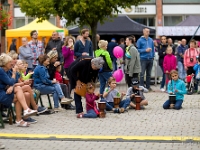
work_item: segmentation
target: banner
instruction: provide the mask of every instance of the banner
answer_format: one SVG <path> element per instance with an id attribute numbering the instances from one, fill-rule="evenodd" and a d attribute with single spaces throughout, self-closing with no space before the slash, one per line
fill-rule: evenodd
<path id="1" fill-rule="evenodd" d="M 164 35 L 169 36 L 189 36 L 194 35 L 195 31 L 197 30 L 198 26 L 174 26 L 172 27 L 157 27 L 157 34 L 160 36 Z M 196 34 L 196 35 L 200 35 L 200 27 L 199 29 Z"/>

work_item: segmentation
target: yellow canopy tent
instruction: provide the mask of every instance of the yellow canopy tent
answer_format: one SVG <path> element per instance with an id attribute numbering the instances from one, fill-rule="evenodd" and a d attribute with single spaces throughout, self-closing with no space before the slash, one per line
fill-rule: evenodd
<path id="1" fill-rule="evenodd" d="M 55 26 L 48 21 L 46 20 L 42 22 L 38 22 L 37 23 L 38 19 L 35 19 L 35 20 L 28 24 L 22 27 L 16 29 L 12 29 L 6 30 L 7 46 L 7 52 L 9 51 L 9 47 L 12 42 L 12 39 L 15 38 L 17 39 L 17 44 L 16 42 L 17 48 L 17 50 L 22 43 L 21 40 L 22 37 L 27 37 L 29 41 L 31 39 L 30 34 L 31 31 L 33 30 L 37 30 L 38 32 L 38 39 L 41 40 L 42 38 L 46 38 L 45 39 L 46 44 L 48 40 L 52 35 L 52 32 L 55 31 L 59 32 L 60 35 L 64 37 L 67 35 L 68 35 L 68 30 L 66 29 L 59 28 Z"/>

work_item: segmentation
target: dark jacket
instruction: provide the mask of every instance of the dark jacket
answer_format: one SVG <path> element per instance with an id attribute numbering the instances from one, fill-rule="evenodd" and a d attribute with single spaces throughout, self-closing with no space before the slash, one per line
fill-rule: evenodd
<path id="1" fill-rule="evenodd" d="M 16 53 L 17 51 L 16 44 L 14 43 L 13 42 L 10 46 L 9 51 L 14 50 Z"/>
<path id="2" fill-rule="evenodd" d="M 162 43 L 160 44 L 159 44 L 158 48 L 159 62 L 159 66 L 163 67 L 163 64 L 164 58 L 166 54 L 166 50 L 168 46 L 167 44 L 163 45 Z"/>
<path id="3" fill-rule="evenodd" d="M 59 40 L 61 39 L 56 40 L 52 40 L 52 38 L 47 44 L 45 51 L 46 54 L 54 48 L 56 48 L 58 53 L 58 61 L 59 61 L 63 62 L 62 47 L 64 45 L 63 41 Z"/>
<path id="4" fill-rule="evenodd" d="M 107 48 L 108 51 L 110 55 L 112 61 L 118 59 L 114 56 L 113 51 L 114 47 L 118 46 L 117 45 L 117 43 L 113 42 L 109 42 Z"/>
<path id="5" fill-rule="evenodd" d="M 93 81 L 91 82 L 95 82 L 98 75 L 99 70 L 93 70 L 91 66 L 91 61 L 93 57 L 89 56 L 82 56 L 77 59 L 70 65 L 69 70 L 67 74 L 68 78 L 69 76 L 71 87 L 71 89 L 74 89 L 76 85 L 76 81 L 79 80 L 84 83 L 87 83 Z"/>
<path id="6" fill-rule="evenodd" d="M 50 63 L 47 68 L 48 69 L 49 77 L 50 75 L 49 79 L 52 80 L 53 80 L 54 76 L 55 76 L 56 68 L 54 65 L 54 63 Z"/>
<path id="7" fill-rule="evenodd" d="M 187 45 L 183 46 L 182 43 L 179 47 L 178 45 L 178 50 L 177 55 L 178 61 L 182 62 L 183 64 L 183 57 L 181 57 L 181 53 L 183 55 L 188 48 L 188 46 Z"/>
<path id="8" fill-rule="evenodd" d="M 93 49 L 92 42 L 88 40 L 85 41 L 85 47 L 82 43 L 81 40 L 80 40 L 76 41 L 76 42 L 74 46 L 74 56 L 78 57 L 77 58 L 82 56 L 82 53 L 85 52 L 89 54 L 89 56 L 93 56 Z"/>

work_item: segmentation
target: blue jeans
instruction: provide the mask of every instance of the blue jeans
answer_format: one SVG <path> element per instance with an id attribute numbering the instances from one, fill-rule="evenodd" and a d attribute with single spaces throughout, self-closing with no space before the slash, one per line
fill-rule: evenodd
<path id="1" fill-rule="evenodd" d="M 123 100 L 119 103 L 119 107 L 122 108 L 126 109 L 130 104 L 130 100 L 128 97 L 127 99 Z M 114 102 L 108 102 L 104 99 L 102 99 L 101 102 L 106 102 L 106 109 L 107 111 L 111 111 L 114 107 Z"/>
<path id="2" fill-rule="evenodd" d="M 153 59 L 148 59 L 150 60 L 140 60 L 141 64 L 141 70 L 142 70 L 140 74 L 140 85 L 143 86 L 144 86 L 144 76 L 146 71 L 146 88 L 149 89 L 150 87 L 151 73 L 153 65 Z"/>
<path id="3" fill-rule="evenodd" d="M 81 98 L 81 96 L 77 95 L 74 91 L 74 97 L 76 109 L 76 114 L 82 113 L 83 111 L 82 103 Z"/>
<path id="4" fill-rule="evenodd" d="M 117 69 L 117 62 L 116 64 L 117 59 L 115 57 L 112 62 L 113 67 L 113 71 L 116 71 Z"/>
<path id="5" fill-rule="evenodd" d="M 41 94 L 53 94 L 54 106 L 54 108 L 58 108 L 59 106 L 59 99 L 63 98 L 64 96 L 61 88 L 59 84 L 52 84 L 54 85 L 49 86 L 51 85 L 43 85 L 36 87 L 38 88 L 35 88 L 39 90 Z"/>
<path id="6" fill-rule="evenodd" d="M 165 75 L 163 67 L 160 66 L 161 69 L 163 73 L 161 84 L 161 87 L 159 88 L 164 88 L 165 84 Z M 167 85 L 166 86 L 167 88 Z"/>
<path id="7" fill-rule="evenodd" d="M 183 80 L 185 80 L 186 76 L 187 76 L 186 71 L 184 67 L 184 64 L 182 62 L 178 61 L 178 70 L 179 78 Z"/>
<path id="8" fill-rule="evenodd" d="M 87 111 L 87 113 L 83 115 L 83 118 L 97 118 L 97 115 L 93 109 L 89 109 L 91 110 Z"/>
<path id="9" fill-rule="evenodd" d="M 182 108 L 182 106 L 183 100 L 176 100 L 174 107 L 174 109 L 178 110 Z M 163 105 L 164 110 L 165 109 L 169 109 L 170 105 L 170 100 L 167 100 Z"/>
<path id="10" fill-rule="evenodd" d="M 107 81 L 112 75 L 112 73 L 110 72 L 101 72 L 103 73 L 99 73 L 100 89 L 100 94 L 103 94 Z"/>

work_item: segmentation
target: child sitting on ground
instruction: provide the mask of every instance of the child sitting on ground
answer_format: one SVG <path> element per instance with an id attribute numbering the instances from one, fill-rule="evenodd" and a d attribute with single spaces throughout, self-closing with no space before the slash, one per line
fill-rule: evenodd
<path id="1" fill-rule="evenodd" d="M 124 100 L 122 100 L 122 99 L 125 94 L 126 93 L 121 93 L 121 100 L 119 104 L 119 108 L 114 108 L 114 99 L 115 97 L 119 97 L 120 95 L 119 91 L 117 90 L 116 89 L 116 79 L 114 77 L 110 77 L 108 80 L 108 87 L 106 87 L 104 92 L 103 97 L 104 99 L 101 100 L 101 102 L 106 102 L 106 110 L 109 111 L 113 111 L 115 113 L 123 113 L 130 104 L 130 100 L 129 98 Z"/>
<path id="2" fill-rule="evenodd" d="M 126 95 L 127 98 L 130 98 L 131 101 L 130 106 L 134 108 L 136 107 L 135 96 L 137 96 L 137 95 L 141 97 L 140 107 L 141 106 L 148 105 L 148 102 L 144 96 L 143 92 L 147 93 L 148 91 L 149 90 L 143 87 L 144 86 L 139 86 L 139 80 L 137 78 L 133 78 L 132 81 L 132 87 L 128 88 Z"/>
<path id="3" fill-rule="evenodd" d="M 77 118 L 97 118 L 98 114 L 98 111 L 95 100 L 98 100 L 100 96 L 100 94 L 98 93 L 94 94 L 95 88 L 95 84 L 91 82 L 87 84 L 86 89 L 87 90 L 86 95 L 86 107 L 87 113 L 85 114 L 81 114 L 81 113 L 77 115 Z"/>
<path id="4" fill-rule="evenodd" d="M 181 109 L 182 108 L 182 104 L 184 99 L 184 94 L 188 93 L 187 92 L 185 84 L 182 80 L 178 78 L 178 72 L 176 70 L 172 70 L 170 73 L 171 80 L 169 81 L 168 86 L 168 93 L 172 95 L 172 94 L 176 96 L 175 102 L 174 104 L 169 101 L 171 100 L 167 100 L 163 105 L 163 108 L 166 109 L 173 108 L 177 110 Z"/>

